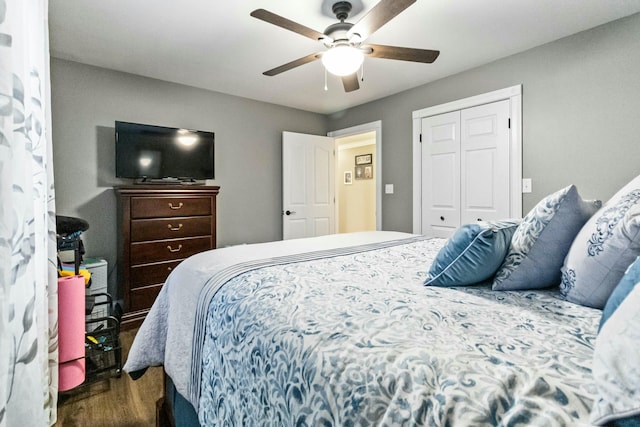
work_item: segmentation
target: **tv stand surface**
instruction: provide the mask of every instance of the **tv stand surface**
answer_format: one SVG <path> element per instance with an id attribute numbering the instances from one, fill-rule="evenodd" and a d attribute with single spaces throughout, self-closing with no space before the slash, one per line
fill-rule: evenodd
<path id="1" fill-rule="evenodd" d="M 145 179 L 147 178 L 139 180 L 134 183 L 138 185 L 141 184 L 145 185 L 147 184 L 154 185 L 158 184 L 161 185 L 206 185 L 205 181 L 198 181 L 194 179 L 180 179 L 174 178 L 152 179 Z"/>

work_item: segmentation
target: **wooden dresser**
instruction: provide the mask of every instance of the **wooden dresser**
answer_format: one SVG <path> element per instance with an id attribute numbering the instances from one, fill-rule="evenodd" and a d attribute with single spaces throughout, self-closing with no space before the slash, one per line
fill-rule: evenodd
<path id="1" fill-rule="evenodd" d="M 211 249 L 216 248 L 216 198 L 220 187 L 204 186 L 162 185 L 133 185 L 116 187 L 119 205 L 119 222 L 120 238 L 118 262 L 119 279 L 125 306 L 121 326 L 125 329 L 139 326 L 149 310 L 169 273 L 184 259 L 194 254 Z"/>

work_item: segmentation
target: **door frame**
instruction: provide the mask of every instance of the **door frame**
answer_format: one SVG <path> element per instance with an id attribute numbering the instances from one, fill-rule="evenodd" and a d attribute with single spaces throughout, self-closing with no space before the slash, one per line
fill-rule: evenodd
<path id="1" fill-rule="evenodd" d="M 421 195 L 422 191 L 421 138 L 421 119 L 428 117 L 499 101 L 510 100 L 510 151 L 509 155 L 510 169 L 509 173 L 510 185 L 510 217 L 517 218 L 522 218 L 522 84 L 442 104 L 418 110 L 412 112 L 413 126 L 413 233 L 422 234 L 422 200 Z"/>
<path id="2" fill-rule="evenodd" d="M 375 158 L 376 158 L 374 174 L 376 193 L 376 230 L 382 230 L 382 150 L 382 140 L 381 135 L 382 121 L 376 121 L 328 132 L 327 135 L 335 139 L 375 131 L 376 139 L 376 153 Z M 336 221 L 338 221 L 337 211 L 336 213 Z"/>

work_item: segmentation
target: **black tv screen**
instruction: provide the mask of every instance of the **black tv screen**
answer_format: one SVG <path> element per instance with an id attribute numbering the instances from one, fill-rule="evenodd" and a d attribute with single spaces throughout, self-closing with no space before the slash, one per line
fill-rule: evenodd
<path id="1" fill-rule="evenodd" d="M 160 179 L 201 180 L 214 178 L 214 132 L 198 131 L 141 124 L 115 121 L 116 159 L 116 176 L 120 178 L 147 179 Z"/>

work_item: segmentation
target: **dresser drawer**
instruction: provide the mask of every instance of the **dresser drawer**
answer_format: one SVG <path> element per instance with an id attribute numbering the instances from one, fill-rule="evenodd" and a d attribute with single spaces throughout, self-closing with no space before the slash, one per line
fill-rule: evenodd
<path id="1" fill-rule="evenodd" d="M 200 237 L 180 239 L 173 239 L 150 242 L 136 243 L 131 243 L 130 258 L 132 267 L 136 265 L 166 261 L 179 260 L 186 258 L 192 255 L 212 248 L 212 236 L 206 236 Z"/>
<path id="2" fill-rule="evenodd" d="M 209 197 L 184 197 L 177 196 L 175 197 L 131 197 L 131 219 L 148 218 L 154 218 L 171 217 L 201 215 L 212 215 L 212 199 Z"/>
<path id="3" fill-rule="evenodd" d="M 131 311 L 148 310 L 153 304 L 162 287 L 162 283 L 157 285 L 148 286 L 143 288 L 131 289 L 129 297 L 129 307 L 127 307 L 127 311 Z"/>
<path id="4" fill-rule="evenodd" d="M 134 242 L 165 239 L 202 236 L 211 234 L 212 216 L 198 216 L 196 217 L 178 217 L 162 219 L 140 219 L 131 221 L 131 241 Z"/>
<path id="5" fill-rule="evenodd" d="M 166 279 L 171 272 L 182 261 L 170 261 L 166 262 L 140 265 L 131 267 L 130 288 L 135 288 L 164 283 Z"/>

